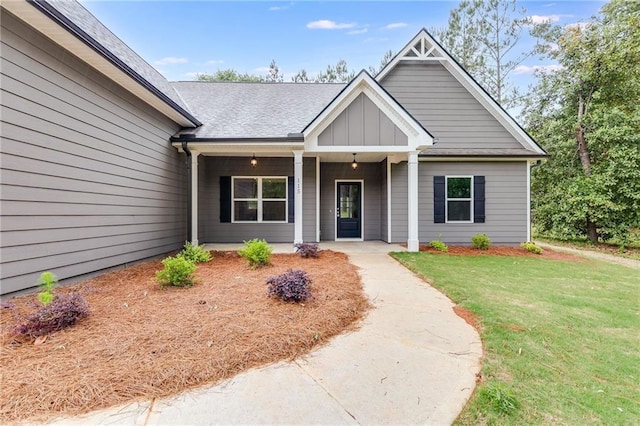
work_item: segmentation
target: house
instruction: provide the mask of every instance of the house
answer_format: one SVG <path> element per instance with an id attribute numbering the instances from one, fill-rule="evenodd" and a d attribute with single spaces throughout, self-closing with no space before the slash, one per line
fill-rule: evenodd
<path id="1" fill-rule="evenodd" d="M 530 239 L 529 187 L 530 167 L 547 154 L 456 62 L 425 30 L 420 31 L 376 77 L 363 71 L 347 84 L 168 82 L 76 1 L 27 0 L 2 2 L 1 37 L 2 49 L 1 80 L 1 265 L 2 294 L 33 286 L 42 271 L 51 270 L 62 279 L 86 274 L 176 250 L 188 239 L 197 243 L 236 242 L 256 237 L 272 242 L 312 242 L 330 240 L 403 242 L 416 251 L 420 243 L 440 239 L 450 244 L 468 244 L 472 235 L 486 232 L 495 244 L 515 244 Z"/>

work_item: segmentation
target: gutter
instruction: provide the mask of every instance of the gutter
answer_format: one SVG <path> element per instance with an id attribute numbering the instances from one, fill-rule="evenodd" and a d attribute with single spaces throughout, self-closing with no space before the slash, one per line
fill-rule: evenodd
<path id="1" fill-rule="evenodd" d="M 192 123 L 196 128 L 203 124 L 186 110 L 153 85 L 110 51 L 83 30 L 67 17 L 50 4 L 43 0 L 27 0 L 28 3 L 36 8 L 87 45 L 118 68 L 124 73 L 164 102 Z"/>
<path id="2" fill-rule="evenodd" d="M 185 139 L 182 142 L 182 148 L 186 155 L 187 165 L 188 186 L 187 209 L 187 240 L 191 242 L 192 232 L 192 178 L 191 174 L 193 173 L 191 165 L 191 160 L 192 154 L 188 147 L 188 143 Z"/>

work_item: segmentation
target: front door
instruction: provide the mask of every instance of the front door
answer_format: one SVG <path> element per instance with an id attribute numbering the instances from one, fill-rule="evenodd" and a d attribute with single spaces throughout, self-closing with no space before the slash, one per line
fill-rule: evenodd
<path id="1" fill-rule="evenodd" d="M 337 223 L 336 238 L 349 238 L 362 239 L 362 182 L 342 182 L 338 181 L 336 184 L 337 203 L 336 207 Z"/>

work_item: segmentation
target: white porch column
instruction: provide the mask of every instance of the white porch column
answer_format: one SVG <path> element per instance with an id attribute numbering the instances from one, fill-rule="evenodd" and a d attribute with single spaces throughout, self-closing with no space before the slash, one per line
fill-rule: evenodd
<path id="1" fill-rule="evenodd" d="M 303 242 L 303 155 L 303 150 L 293 150 L 294 158 L 294 191 L 295 195 L 294 200 L 295 205 L 294 212 L 294 244 L 301 243 Z"/>
<path id="2" fill-rule="evenodd" d="M 195 151 L 191 151 L 191 242 L 196 245 L 198 245 L 198 160 L 199 152 Z"/>
<path id="3" fill-rule="evenodd" d="M 419 215 L 418 212 L 418 151 L 409 152 L 408 159 L 408 238 L 407 245 L 408 251 L 415 252 L 419 251 L 418 222 Z"/>

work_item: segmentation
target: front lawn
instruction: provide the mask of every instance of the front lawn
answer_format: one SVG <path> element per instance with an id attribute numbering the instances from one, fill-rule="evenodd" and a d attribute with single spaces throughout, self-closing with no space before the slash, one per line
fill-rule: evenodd
<path id="1" fill-rule="evenodd" d="M 470 310 L 480 318 L 480 330 L 485 352 L 481 380 L 472 398 L 457 420 L 457 424 L 640 424 L 640 270 L 589 260 L 563 261 L 529 257 L 495 256 L 489 255 L 469 256 L 423 253 L 393 253 L 395 257 L 446 294 L 456 303 Z"/>

